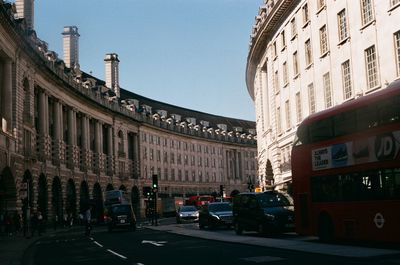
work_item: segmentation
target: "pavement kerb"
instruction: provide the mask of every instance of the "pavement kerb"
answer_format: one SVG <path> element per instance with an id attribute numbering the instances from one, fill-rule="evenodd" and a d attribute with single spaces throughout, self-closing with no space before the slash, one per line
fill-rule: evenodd
<path id="1" fill-rule="evenodd" d="M 187 236 L 233 243 L 237 243 L 258 246 L 290 250 L 295 251 L 328 255 L 337 256 L 356 258 L 367 258 L 388 255 L 393 255 L 400 254 L 400 250 L 374 248 L 370 248 L 354 246 L 342 245 L 326 244 L 296 240 L 282 239 L 259 237 L 255 237 L 243 235 L 230 235 L 217 233 L 205 230 L 197 230 L 181 228 L 174 225 L 170 225 L 166 226 L 146 226 L 146 228 L 161 231 Z"/>

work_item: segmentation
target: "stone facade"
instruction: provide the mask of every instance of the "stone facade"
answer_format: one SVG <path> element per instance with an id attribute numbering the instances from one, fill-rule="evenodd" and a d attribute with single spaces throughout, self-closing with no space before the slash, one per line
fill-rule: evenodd
<path id="1" fill-rule="evenodd" d="M 76 217 L 88 202 L 97 204 L 95 217 L 100 218 L 102 214 L 102 203 L 105 191 L 112 189 L 126 190 L 131 197 L 137 214 L 143 215 L 145 202 L 142 193 L 142 187 L 150 185 L 151 174 L 159 174 L 160 199 L 177 196 L 185 197 L 191 194 L 208 194 L 219 191 L 220 185 L 224 185 L 227 195 L 234 190 L 246 191 L 249 178 L 255 181 L 257 172 L 255 158 L 256 146 L 255 123 L 203 113 L 174 106 L 143 97 L 120 88 L 120 97 L 103 81 L 84 72 L 76 67 L 70 68 L 52 51 L 48 50 L 47 43 L 39 39 L 22 18 L 17 17 L 11 4 L 0 1 L 0 115 L 2 122 L 0 133 L 0 211 L 41 210 L 48 221 L 57 215 L 59 219 L 68 216 Z M 176 176 L 171 178 L 172 169 L 176 171 Z M 175 156 L 175 161 L 171 162 L 171 156 Z M 179 170 L 182 175 L 178 177 Z"/>
<path id="2" fill-rule="evenodd" d="M 280 189 L 290 189 L 291 177 L 291 146 L 298 126 L 304 118 L 313 113 L 385 88 L 389 84 L 400 77 L 400 25 L 396 22 L 400 21 L 400 0 L 364 0 L 360 1 L 348 0 L 333 1 L 317 0 L 280 0 L 276 1 L 266 0 L 256 16 L 250 39 L 250 46 L 247 63 L 246 78 L 248 91 L 255 103 L 258 141 L 258 163 L 260 182 L 264 189 L 276 186 Z"/>

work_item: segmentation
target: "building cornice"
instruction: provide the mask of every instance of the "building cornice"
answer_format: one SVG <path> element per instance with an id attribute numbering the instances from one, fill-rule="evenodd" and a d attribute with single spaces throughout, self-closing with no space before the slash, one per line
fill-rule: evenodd
<path id="1" fill-rule="evenodd" d="M 273 7 L 270 12 L 264 14 L 265 17 L 260 20 L 257 20 L 260 25 L 255 25 L 256 32 L 252 36 L 250 47 L 247 59 L 246 74 L 246 82 L 249 94 L 253 100 L 255 100 L 254 89 L 254 82 L 256 71 L 258 64 L 262 57 L 265 52 L 267 45 L 281 25 L 282 22 L 286 19 L 288 14 L 302 1 L 300 0 L 279 0 Z"/>

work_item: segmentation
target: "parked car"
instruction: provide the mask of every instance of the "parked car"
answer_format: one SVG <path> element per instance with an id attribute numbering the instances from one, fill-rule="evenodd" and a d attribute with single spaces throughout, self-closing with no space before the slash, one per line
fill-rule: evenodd
<path id="1" fill-rule="evenodd" d="M 237 234 L 241 234 L 244 231 L 256 231 L 260 233 L 280 233 L 294 230 L 294 215 L 293 200 L 286 194 L 275 191 L 269 191 L 261 193 L 241 193 L 234 197 L 233 204 L 234 227 Z"/>
<path id="2" fill-rule="evenodd" d="M 233 223 L 232 205 L 228 202 L 213 202 L 203 206 L 199 212 L 199 228 L 202 229 L 206 226 L 209 228 L 214 228 L 222 226 L 227 226 L 229 229 Z"/>
<path id="3" fill-rule="evenodd" d="M 126 228 L 132 231 L 136 230 L 136 218 L 132 208 L 131 204 L 114 204 L 106 207 L 105 217 L 106 223 L 110 232 L 114 229 L 119 228 Z"/>
<path id="4" fill-rule="evenodd" d="M 176 213 L 176 220 L 178 224 L 182 223 L 183 222 L 197 222 L 199 219 L 199 212 L 197 208 L 195 206 L 191 205 L 184 205 L 179 207 Z"/>

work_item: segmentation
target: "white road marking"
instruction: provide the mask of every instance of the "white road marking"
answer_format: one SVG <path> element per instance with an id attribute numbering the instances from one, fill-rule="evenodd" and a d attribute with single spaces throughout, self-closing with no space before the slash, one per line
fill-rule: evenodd
<path id="1" fill-rule="evenodd" d="M 143 239 L 142 244 L 148 243 L 151 244 L 155 246 L 164 246 L 165 243 L 166 245 L 167 241 L 156 241 L 144 240 Z"/>
<path id="2" fill-rule="evenodd" d="M 94 243 L 100 247 L 103 247 L 103 245 L 102 245 L 96 241 L 93 241 Z"/>
<path id="3" fill-rule="evenodd" d="M 109 249 L 107 249 L 107 251 L 123 259 L 127 259 L 128 258 L 124 256 Z"/>

